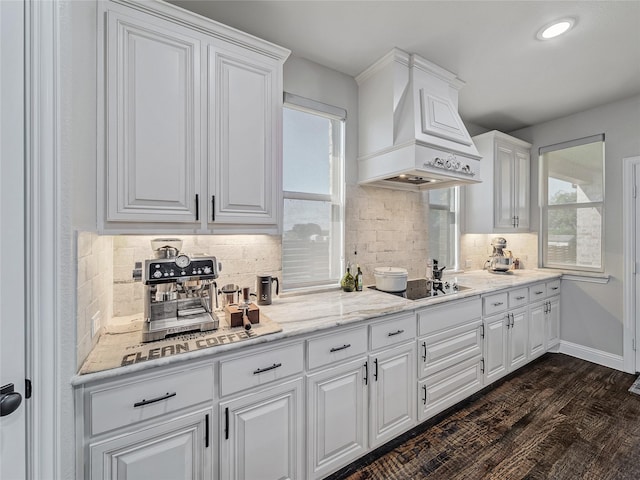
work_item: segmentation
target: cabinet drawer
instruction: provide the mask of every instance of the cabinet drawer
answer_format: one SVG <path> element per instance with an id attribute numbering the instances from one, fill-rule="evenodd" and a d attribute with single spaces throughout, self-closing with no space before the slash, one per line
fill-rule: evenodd
<path id="1" fill-rule="evenodd" d="M 466 323 L 474 319 L 479 319 L 482 315 L 481 301 L 479 296 L 470 300 L 456 301 L 448 302 L 444 304 L 427 308 L 418 312 L 418 321 L 419 335 L 421 336 L 445 330 L 458 325 Z"/>
<path id="2" fill-rule="evenodd" d="M 429 377 L 419 382 L 419 421 L 425 420 L 466 398 L 481 389 L 483 385 L 482 361 L 478 359 L 470 359 Z"/>
<path id="3" fill-rule="evenodd" d="M 201 367 L 180 371 L 160 376 L 124 383 L 113 384 L 103 389 L 89 390 L 88 399 L 90 415 L 90 433 L 94 435 L 179 410 L 203 402 L 212 402 L 214 393 L 214 383 L 213 364 Z"/>
<path id="4" fill-rule="evenodd" d="M 480 359 L 482 355 L 482 342 L 481 328 L 482 322 L 479 318 L 470 322 L 421 338 L 418 342 L 418 372 L 420 378 L 433 374 L 472 358 Z"/>
<path id="5" fill-rule="evenodd" d="M 415 339 L 416 329 L 416 323 L 415 316 L 412 314 L 399 317 L 393 317 L 381 322 L 370 326 L 371 330 L 371 349 L 373 350 L 400 343 L 404 341 Z"/>
<path id="6" fill-rule="evenodd" d="M 303 371 L 303 342 L 291 345 L 264 351 L 241 357 L 220 362 L 220 395 L 224 396 L 250 388 L 267 384 L 273 381 L 299 373 Z"/>
<path id="7" fill-rule="evenodd" d="M 529 295 L 528 288 L 524 288 L 515 290 L 508 292 L 509 308 L 516 308 L 527 304 Z"/>
<path id="8" fill-rule="evenodd" d="M 336 362 L 348 359 L 357 355 L 365 354 L 367 351 L 367 327 L 363 326 L 356 329 L 341 331 L 320 337 L 314 338 L 308 341 L 308 368 L 313 369 Z"/>
<path id="9" fill-rule="evenodd" d="M 543 282 L 529 287 L 529 293 L 530 301 L 532 302 L 546 298 L 546 286 Z"/>
<path id="10" fill-rule="evenodd" d="M 546 283 L 545 286 L 546 290 L 546 294 L 548 297 L 551 296 L 556 295 L 560 293 L 560 279 L 558 279 Z"/>
<path id="11" fill-rule="evenodd" d="M 504 293 L 500 293 L 487 296 L 484 297 L 484 315 L 487 316 L 495 314 L 507 310 L 508 306 L 508 296 L 507 292 L 502 292 Z"/>

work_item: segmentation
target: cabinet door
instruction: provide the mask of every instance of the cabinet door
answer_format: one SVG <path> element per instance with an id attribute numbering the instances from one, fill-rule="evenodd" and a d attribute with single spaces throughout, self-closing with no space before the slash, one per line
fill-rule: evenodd
<path id="1" fill-rule="evenodd" d="M 200 192 L 201 136 L 200 108 L 201 96 L 200 40 L 190 30 L 148 14 L 131 10 L 126 15 L 117 11 L 107 11 L 106 70 L 106 139 L 107 221 L 156 222 L 196 222 L 197 196 Z"/>
<path id="2" fill-rule="evenodd" d="M 546 339 L 547 343 L 547 349 L 556 346 L 560 341 L 560 297 L 556 296 L 549 299 L 547 303 L 547 335 Z"/>
<path id="3" fill-rule="evenodd" d="M 494 170 L 494 228 L 514 230 L 514 192 L 513 177 L 514 179 L 515 153 L 513 147 L 504 143 L 496 142 L 495 147 Z"/>
<path id="4" fill-rule="evenodd" d="M 485 319 L 485 343 L 484 354 L 485 364 L 484 366 L 485 386 L 506 374 L 508 370 L 507 356 L 508 352 L 507 345 L 507 320 L 506 313 Z"/>
<path id="5" fill-rule="evenodd" d="M 282 480 L 303 478 L 303 459 L 302 404 L 303 380 L 299 379 L 269 389 L 220 404 L 220 476 L 226 480 Z"/>
<path id="6" fill-rule="evenodd" d="M 209 54 L 209 187 L 212 212 L 208 217 L 210 222 L 225 224 L 250 224 L 277 225 L 279 213 L 278 195 L 281 190 L 281 146 L 277 139 L 281 135 L 282 95 L 279 64 L 247 51 L 236 51 L 231 46 L 209 45 Z"/>
<path id="7" fill-rule="evenodd" d="M 511 319 L 511 326 L 509 329 L 509 371 L 512 371 L 522 366 L 527 362 L 528 341 L 528 310 L 525 308 L 510 311 Z"/>
<path id="8" fill-rule="evenodd" d="M 545 303 L 539 303 L 531 306 L 529 312 L 529 354 L 530 360 L 543 354 L 546 349 L 545 345 L 546 339 L 546 324 Z"/>
<path id="9" fill-rule="evenodd" d="M 375 448 L 413 426 L 416 420 L 416 378 L 415 343 L 385 350 L 378 354 L 369 356 L 370 390 L 370 447 Z"/>
<path id="10" fill-rule="evenodd" d="M 91 480 L 145 480 L 149 479 L 196 480 L 213 478 L 212 463 L 212 455 L 213 447 L 209 439 L 210 423 L 213 418 L 212 410 L 208 409 L 153 426 L 90 445 Z"/>
<path id="11" fill-rule="evenodd" d="M 363 357 L 349 363 L 322 371 L 307 377 L 307 418 L 308 472 L 307 478 L 321 478 L 361 456 L 366 452 L 367 412 L 366 358 Z"/>
<path id="12" fill-rule="evenodd" d="M 520 231 L 528 231 L 530 226 L 530 153 L 526 150 L 516 149 L 515 153 L 514 186 L 514 214 L 516 217 L 516 229 Z"/>

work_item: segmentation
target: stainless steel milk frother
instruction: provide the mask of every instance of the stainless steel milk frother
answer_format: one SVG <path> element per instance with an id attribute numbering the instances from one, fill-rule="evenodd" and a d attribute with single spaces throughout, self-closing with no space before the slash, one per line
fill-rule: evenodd
<path id="1" fill-rule="evenodd" d="M 276 286 L 275 294 L 278 295 L 279 291 L 279 282 L 278 278 L 270 275 L 257 275 L 257 305 L 270 305 L 272 302 L 272 283 L 275 282 Z"/>

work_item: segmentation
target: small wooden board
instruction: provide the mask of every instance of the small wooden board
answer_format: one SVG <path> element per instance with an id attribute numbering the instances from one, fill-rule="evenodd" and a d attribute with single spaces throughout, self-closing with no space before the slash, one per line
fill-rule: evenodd
<path id="1" fill-rule="evenodd" d="M 243 326 L 243 309 L 238 307 L 238 305 L 232 304 L 224 307 L 225 317 L 226 323 L 232 328 L 239 327 Z M 251 303 L 248 310 L 247 315 L 251 324 L 255 324 L 259 323 L 260 316 L 259 309 L 255 304 Z"/>

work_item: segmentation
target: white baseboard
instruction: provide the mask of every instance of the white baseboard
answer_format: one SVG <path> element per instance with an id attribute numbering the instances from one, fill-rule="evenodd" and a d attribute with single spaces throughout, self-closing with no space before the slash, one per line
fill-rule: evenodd
<path id="1" fill-rule="evenodd" d="M 560 341 L 559 352 L 565 354 L 603 366 L 615 369 L 620 371 L 624 371 L 624 361 L 622 356 L 613 354 L 577 344 L 565 341 Z"/>

